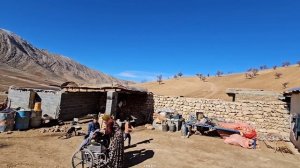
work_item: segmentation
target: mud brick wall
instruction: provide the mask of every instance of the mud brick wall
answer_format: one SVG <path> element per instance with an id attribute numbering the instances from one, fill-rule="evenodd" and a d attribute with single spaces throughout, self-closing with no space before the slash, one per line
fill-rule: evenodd
<path id="1" fill-rule="evenodd" d="M 126 96 L 126 106 L 122 109 L 125 113 L 134 116 L 136 119 L 137 117 L 136 124 L 139 125 L 144 124 L 150 122 L 148 121 L 152 120 L 152 116 L 154 111 L 154 104 L 153 95 L 151 94 L 129 94 L 127 95 Z"/>
<path id="2" fill-rule="evenodd" d="M 235 100 L 238 101 L 248 100 L 257 101 L 278 101 L 278 97 L 280 96 L 273 94 L 275 95 L 268 95 L 252 94 L 236 94 L 235 96 Z"/>
<path id="3" fill-rule="evenodd" d="M 154 109 L 155 111 L 161 108 L 171 108 L 182 114 L 184 118 L 187 118 L 189 114 L 197 112 L 203 112 L 207 117 L 214 118 L 220 121 L 231 122 L 244 122 L 248 123 L 252 125 L 257 129 L 260 139 L 263 139 L 267 133 L 277 133 L 282 135 L 285 140 L 289 141 L 290 131 L 290 115 L 289 111 L 288 106 L 285 102 L 277 101 L 247 101 L 229 102 L 221 100 L 215 99 L 209 99 L 189 98 L 179 97 L 159 96 L 155 95 L 153 98 L 154 102 Z"/>
<path id="4" fill-rule="evenodd" d="M 106 97 L 106 93 L 94 92 L 66 92 L 62 94 L 61 99 L 60 108 L 59 119 L 66 120 L 72 120 L 73 118 L 80 117 L 84 116 L 88 114 L 98 114 L 101 109 L 101 107 L 105 106 Z"/>

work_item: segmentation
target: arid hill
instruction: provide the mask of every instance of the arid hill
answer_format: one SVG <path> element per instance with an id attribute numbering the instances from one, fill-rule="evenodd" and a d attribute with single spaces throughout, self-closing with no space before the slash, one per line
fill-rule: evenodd
<path id="1" fill-rule="evenodd" d="M 34 86 L 47 86 L 50 84 L 60 84 L 66 81 L 73 81 L 80 84 L 90 85 L 107 84 L 115 82 L 116 83 L 122 83 L 122 81 L 95 70 L 93 70 L 85 66 L 70 59 L 70 58 L 55 54 L 52 54 L 44 50 L 38 49 L 17 35 L 1 28 L 0 30 L 0 91 L 5 91 L 11 85 Z"/>
<path id="2" fill-rule="evenodd" d="M 207 98 L 214 98 L 221 99 L 230 100 L 230 99 L 225 92 L 227 88 L 243 88 L 260 89 L 273 91 L 277 92 L 281 92 L 287 89 L 283 87 L 283 83 L 288 82 L 287 88 L 298 87 L 300 86 L 300 66 L 296 65 L 292 65 L 294 66 L 276 68 L 276 70 L 270 69 L 259 71 L 257 76 L 251 79 L 247 79 L 244 73 L 239 74 L 235 74 L 218 77 L 207 77 L 205 83 L 197 77 L 184 77 L 176 79 L 162 80 L 163 84 L 158 84 L 158 82 L 153 82 L 137 84 L 134 86 L 139 86 L 145 88 L 154 93 L 159 95 L 178 96 L 192 97 Z M 282 74 L 280 78 L 276 79 L 275 73 Z"/>

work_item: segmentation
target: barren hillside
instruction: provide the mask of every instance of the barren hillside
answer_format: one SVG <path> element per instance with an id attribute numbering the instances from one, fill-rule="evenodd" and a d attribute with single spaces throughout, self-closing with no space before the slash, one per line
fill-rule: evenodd
<path id="1" fill-rule="evenodd" d="M 158 82 L 153 82 L 137 84 L 135 85 L 141 87 L 146 88 L 150 91 L 156 94 L 163 95 L 178 96 L 193 97 L 212 98 L 216 98 L 228 100 L 230 99 L 225 92 L 227 88 L 247 88 L 269 90 L 280 92 L 284 91 L 285 89 L 282 84 L 288 82 L 287 88 L 295 87 L 300 86 L 300 67 L 295 65 L 294 66 L 277 68 L 276 70 L 271 69 L 259 71 L 257 77 L 250 79 L 246 79 L 245 74 L 236 74 L 219 77 L 210 77 L 206 79 L 206 82 L 201 81 L 198 77 L 184 77 L 177 79 L 164 80 L 163 84 L 159 85 Z M 282 73 L 281 78 L 275 80 L 275 73 Z"/>
<path id="2" fill-rule="evenodd" d="M 6 90 L 8 86 L 14 84 L 19 85 L 42 86 L 44 85 L 61 83 L 67 81 L 74 81 L 80 84 L 86 84 L 95 85 L 99 84 L 117 82 L 122 82 L 117 79 L 107 75 L 101 72 L 93 70 L 70 59 L 66 57 L 50 53 L 44 50 L 39 49 L 33 46 L 23 39 L 17 35 L 6 30 L 0 29 L 0 71 L 1 69 L 0 77 L 0 90 Z"/>

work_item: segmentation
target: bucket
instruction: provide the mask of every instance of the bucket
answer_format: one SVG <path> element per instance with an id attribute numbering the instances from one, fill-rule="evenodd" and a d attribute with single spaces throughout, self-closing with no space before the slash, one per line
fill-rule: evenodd
<path id="1" fill-rule="evenodd" d="M 12 131 L 14 127 L 14 121 L 15 115 L 15 111 L 9 110 L 5 110 L 0 112 L 0 132 Z"/>
<path id="2" fill-rule="evenodd" d="M 34 105 L 34 111 L 38 111 L 37 112 L 42 110 L 41 107 L 41 102 L 36 102 Z"/>
<path id="3" fill-rule="evenodd" d="M 183 124 L 182 125 L 181 130 L 181 134 L 182 136 L 186 136 L 187 134 L 187 128 L 185 123 Z"/>
<path id="4" fill-rule="evenodd" d="M 171 132 L 175 132 L 176 130 L 176 126 L 172 121 L 169 125 L 169 131 Z"/>
<path id="5" fill-rule="evenodd" d="M 40 111 L 34 111 L 31 113 L 30 126 L 34 128 L 35 128 L 40 126 L 41 124 L 42 116 L 42 112 Z"/>
<path id="6" fill-rule="evenodd" d="M 25 130 L 29 128 L 29 124 L 31 111 L 19 110 L 21 111 L 17 111 L 15 119 L 15 129 L 20 130 Z"/>
<path id="7" fill-rule="evenodd" d="M 162 130 L 163 132 L 167 132 L 169 129 L 169 128 L 167 124 L 168 123 L 163 123 L 162 126 Z"/>

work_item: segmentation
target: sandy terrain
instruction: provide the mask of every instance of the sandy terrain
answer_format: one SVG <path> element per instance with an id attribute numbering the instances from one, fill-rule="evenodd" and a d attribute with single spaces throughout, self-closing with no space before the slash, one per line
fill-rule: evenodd
<path id="1" fill-rule="evenodd" d="M 49 87 L 50 84 L 57 84 L 62 83 L 61 81 L 53 82 L 55 80 L 51 79 L 51 83 L 50 81 L 47 81 L 47 77 L 31 74 L 27 73 L 24 71 L 19 70 L 6 65 L 7 64 L 0 63 L 0 92 L 7 91 L 9 87 L 9 86 L 13 85 L 27 87 L 41 87 L 41 88 L 45 87 Z"/>
<path id="2" fill-rule="evenodd" d="M 209 167 L 216 168 L 241 168 L 239 167 L 248 168 L 256 167 L 275 168 L 293 168 L 300 167 L 300 156 L 296 155 L 276 153 L 262 145 L 259 150 L 250 150 L 235 146 L 224 144 L 222 139 L 195 135 L 188 139 L 181 138 L 179 133 L 165 133 L 158 131 L 145 130 L 140 126 L 132 135 L 132 143 L 134 146 L 125 150 L 125 166 L 141 168 L 147 167 L 154 168 L 182 167 L 189 168 Z M 64 140 L 57 138 L 62 133 L 40 133 L 39 130 L 31 130 L 23 132 L 16 131 L 12 134 L 0 133 L 0 167 L 40 168 L 69 168 L 71 163 L 71 157 L 76 148 L 82 140 L 83 137 L 74 137 Z"/>
<path id="3" fill-rule="evenodd" d="M 201 81 L 198 77 L 184 77 L 177 79 L 164 80 L 163 82 L 164 84 L 159 85 L 158 82 L 151 82 L 147 83 L 137 84 L 134 86 L 139 86 L 145 88 L 154 93 L 159 95 L 178 96 L 192 97 L 213 98 L 218 98 L 227 100 L 231 100 L 230 99 L 225 92 L 227 88 L 248 88 L 257 89 L 272 90 L 277 92 L 281 92 L 285 90 L 281 84 L 289 81 L 288 88 L 296 87 L 300 86 L 300 66 L 289 66 L 291 67 L 279 68 L 275 70 L 271 69 L 262 71 L 260 71 L 258 77 L 251 79 L 246 79 L 244 73 L 240 74 L 227 75 L 222 77 L 211 77 L 207 78 L 206 82 Z M 275 79 L 274 75 L 276 72 L 284 74 L 280 79 Z"/>

